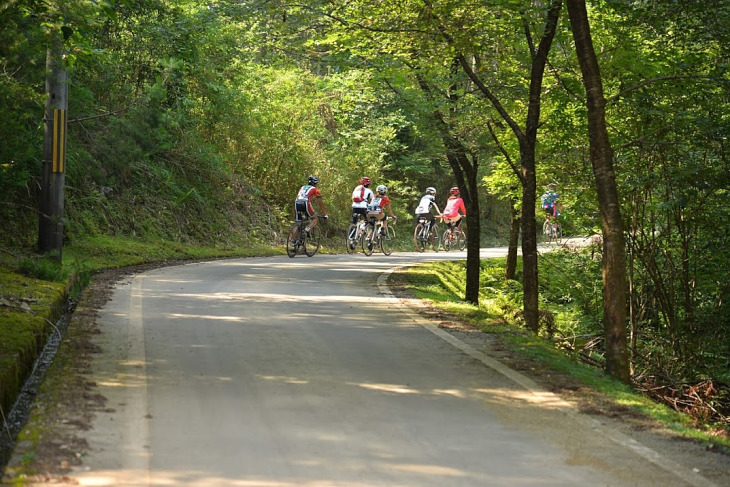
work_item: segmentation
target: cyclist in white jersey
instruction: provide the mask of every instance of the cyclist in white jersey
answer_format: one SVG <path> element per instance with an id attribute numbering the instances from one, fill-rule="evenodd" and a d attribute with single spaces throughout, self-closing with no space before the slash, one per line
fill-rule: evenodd
<path id="1" fill-rule="evenodd" d="M 434 221 L 434 216 L 431 212 L 431 206 L 435 207 L 438 216 L 441 216 L 441 212 L 436 202 L 435 194 L 437 190 L 433 187 L 428 187 L 424 195 L 421 199 L 418 206 L 415 211 L 417 218 L 424 217 L 433 225 Z"/>
<path id="2" fill-rule="evenodd" d="M 369 188 L 371 181 L 369 177 L 362 177 L 358 186 L 353 190 L 352 197 L 352 223 L 357 225 L 359 217 L 366 218 L 368 205 L 372 200 L 374 196 L 373 191 Z"/>

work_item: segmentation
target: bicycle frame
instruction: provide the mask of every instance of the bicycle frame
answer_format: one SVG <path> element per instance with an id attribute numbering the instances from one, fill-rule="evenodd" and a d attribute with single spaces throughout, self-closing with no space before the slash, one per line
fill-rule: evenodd
<path id="1" fill-rule="evenodd" d="M 448 251 L 455 247 L 459 250 L 463 250 L 466 246 L 466 234 L 464 230 L 459 226 L 452 225 L 451 227 L 446 229 L 443 234 L 442 240 L 442 244 L 445 250 Z"/>
<path id="2" fill-rule="evenodd" d="M 319 225 L 311 229 L 308 235 L 306 229 L 312 222 L 312 217 L 306 217 L 301 220 L 297 221 L 291 226 L 287 237 L 286 248 L 287 255 L 291 258 L 298 254 L 304 253 L 309 257 L 314 256 L 319 249 L 320 244 L 319 229 Z"/>
<path id="3" fill-rule="evenodd" d="M 414 238 L 416 248 L 419 252 L 423 252 L 429 244 L 433 249 L 436 253 L 439 249 L 440 239 L 438 223 L 430 220 L 424 217 L 418 217 Z"/>
<path id="4" fill-rule="evenodd" d="M 384 220 L 376 220 L 373 216 L 366 222 L 365 229 L 365 233 L 362 242 L 363 251 L 367 256 L 372 255 L 375 248 L 379 246 L 383 255 L 389 255 L 393 252 L 390 246 L 392 240 L 395 236 L 395 232 L 392 226 L 395 225 L 395 221 L 387 226 L 388 230 L 393 232 L 392 238 L 390 234 L 381 235 L 381 230 L 384 229 Z"/>
<path id="5" fill-rule="evenodd" d="M 365 230 L 368 224 L 367 220 L 362 214 L 358 214 L 358 219 L 356 224 L 351 223 L 348 229 L 348 233 L 346 237 L 346 244 L 347 252 L 351 254 L 355 252 L 358 245 L 362 246 L 362 241 L 365 234 Z"/>
<path id="6" fill-rule="evenodd" d="M 556 219 L 551 218 L 547 215 L 543 224 L 542 233 L 548 244 L 552 242 L 560 243 L 562 236 L 562 226 L 560 222 Z"/>

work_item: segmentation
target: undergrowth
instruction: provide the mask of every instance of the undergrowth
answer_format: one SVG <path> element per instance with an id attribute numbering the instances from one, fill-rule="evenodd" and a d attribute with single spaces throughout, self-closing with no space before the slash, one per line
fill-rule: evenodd
<path id="1" fill-rule="evenodd" d="M 706 412 L 717 403 L 709 402 L 697 406 L 697 414 L 662 400 L 654 395 L 640 393 L 646 392 L 638 381 L 633 388 L 613 380 L 603 373 L 601 277 L 600 262 L 593 261 L 589 255 L 567 252 L 554 252 L 541 257 L 540 265 L 540 317 L 550 315 L 553 325 L 552 331 L 543 326 L 537 336 L 526 330 L 522 318 L 522 288 L 520 282 L 504 278 L 505 258 L 481 260 L 479 306 L 474 306 L 463 301 L 466 266 L 465 261 L 434 262 L 406 269 L 400 276 L 414 295 L 455 316 L 462 321 L 496 336 L 516 353 L 538 361 L 553 370 L 567 373 L 610 398 L 617 404 L 639 411 L 668 426 L 686 436 L 701 440 L 730 452 L 729 424 L 719 416 L 710 417 Z M 714 401 L 722 400 L 722 396 L 718 394 Z"/>

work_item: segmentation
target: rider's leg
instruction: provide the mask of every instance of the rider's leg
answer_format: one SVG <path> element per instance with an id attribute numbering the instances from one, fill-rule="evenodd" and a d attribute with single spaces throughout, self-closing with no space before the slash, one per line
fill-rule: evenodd
<path id="1" fill-rule="evenodd" d="M 364 219 L 365 219 L 366 215 L 367 212 L 365 208 L 363 208 L 353 207 L 352 223 L 354 224 L 358 224 L 359 220 Z"/>
<path id="2" fill-rule="evenodd" d="M 295 206 L 295 221 L 298 223 L 305 219 L 307 215 L 307 210 L 305 205 L 297 203 Z M 299 240 L 299 230 L 300 226 L 298 225 L 294 231 L 294 238 Z"/>
<path id="3" fill-rule="evenodd" d="M 387 216 L 381 213 L 381 214 L 376 218 L 382 222 L 381 233 L 381 235 L 386 235 L 387 233 Z"/>

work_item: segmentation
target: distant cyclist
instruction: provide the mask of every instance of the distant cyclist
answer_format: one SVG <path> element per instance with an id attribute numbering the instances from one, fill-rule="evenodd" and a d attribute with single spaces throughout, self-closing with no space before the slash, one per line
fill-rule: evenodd
<path id="1" fill-rule="evenodd" d="M 367 214 L 369 202 L 373 199 L 374 195 L 371 189 L 369 188 L 371 181 L 369 177 L 363 177 L 360 179 L 360 183 L 353 191 L 351 199 L 352 199 L 352 223 L 357 224 L 358 219 L 361 215 L 364 220 Z"/>
<path id="2" fill-rule="evenodd" d="M 311 201 L 316 200 L 323 218 L 327 218 L 326 210 L 322 199 L 322 195 L 317 186 L 319 183 L 319 178 L 313 175 L 308 177 L 308 183 L 299 189 L 295 202 L 295 220 L 298 222 L 306 218 L 311 218 L 309 228 L 314 228 L 318 222 L 319 216 L 315 211 Z"/>
<path id="3" fill-rule="evenodd" d="M 381 230 L 381 234 L 384 235 L 387 233 L 387 218 L 384 211 L 387 209 L 389 217 L 395 220 L 397 220 L 392 211 L 390 199 L 387 195 L 387 187 L 383 185 L 379 185 L 376 189 L 376 194 L 368 206 L 367 211 L 367 218 L 374 218 L 377 220 L 382 220 L 383 224 Z"/>
<path id="4" fill-rule="evenodd" d="M 431 206 L 435 207 L 438 215 L 441 216 L 441 212 L 436 203 L 435 195 L 437 190 L 433 187 L 428 187 L 424 195 L 421 199 L 418 206 L 415 211 L 415 213 L 418 218 L 422 217 L 428 220 L 432 226 L 434 222 L 434 216 L 431 212 Z"/>
<path id="5" fill-rule="evenodd" d="M 556 183 L 550 183 L 547 190 L 541 197 L 541 207 L 545 212 L 546 218 L 551 220 L 558 217 L 560 215 L 559 208 L 560 206 L 558 202 L 560 197 L 556 190 Z"/>
<path id="6" fill-rule="evenodd" d="M 466 209 L 463 200 L 460 196 L 460 191 L 458 187 L 452 187 L 450 190 L 450 195 L 447 200 L 443 215 L 450 229 L 451 228 L 461 228 L 462 216 L 466 216 Z"/>

